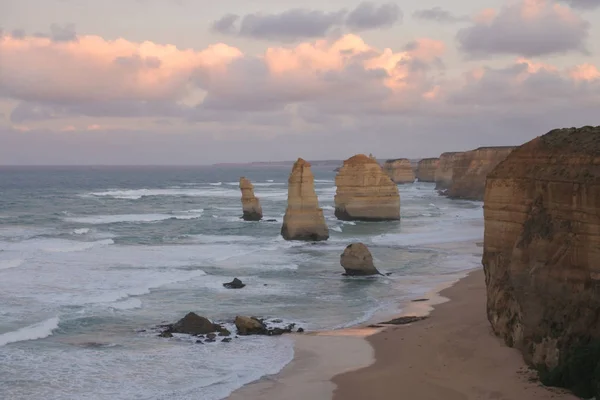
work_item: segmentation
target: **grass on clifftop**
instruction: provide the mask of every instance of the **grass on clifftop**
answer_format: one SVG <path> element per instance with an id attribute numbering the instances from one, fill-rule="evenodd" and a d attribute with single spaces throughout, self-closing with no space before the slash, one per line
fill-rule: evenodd
<path id="1" fill-rule="evenodd" d="M 562 357 L 558 366 L 550 371 L 544 367 L 539 368 L 540 374 L 540 380 L 544 385 L 565 388 L 570 390 L 577 396 L 587 399 L 595 397 L 600 400 L 600 340 L 594 340 L 586 344 L 577 346 L 567 351 L 564 357 Z"/>

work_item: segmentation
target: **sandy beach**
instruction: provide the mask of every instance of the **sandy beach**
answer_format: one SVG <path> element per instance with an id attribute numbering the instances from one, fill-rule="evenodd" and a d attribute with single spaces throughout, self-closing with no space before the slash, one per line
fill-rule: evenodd
<path id="1" fill-rule="evenodd" d="M 576 399 L 576 397 L 557 389 L 544 387 L 535 379 L 535 375 L 526 368 L 520 355 L 516 350 L 506 347 L 491 331 L 485 312 L 485 289 L 483 272 L 479 270 L 473 272 L 453 286 L 440 292 L 451 300 L 436 306 L 429 319 L 405 326 L 391 327 L 367 339 L 374 349 L 375 363 L 366 368 L 336 376 L 332 381 L 337 385 L 333 399 L 338 400 L 384 400 L 395 399 L 418 400 L 476 400 L 480 399 L 513 400 Z"/>
<path id="2" fill-rule="evenodd" d="M 410 324 L 376 329 L 365 327 L 295 336 L 295 359 L 277 375 L 266 377 L 233 393 L 228 399 L 270 399 L 293 400 L 307 399 L 324 400 L 389 400 L 393 399 L 408 400 L 527 400 L 534 399 L 573 400 L 577 397 L 558 389 L 543 387 L 535 378 L 535 374 L 525 366 L 521 356 L 516 350 L 506 347 L 501 340 L 493 335 L 485 314 L 485 289 L 483 272 L 477 269 L 453 285 L 437 293 L 429 293 L 429 302 L 415 302 L 405 308 L 403 315 L 429 315 L 428 319 Z"/>

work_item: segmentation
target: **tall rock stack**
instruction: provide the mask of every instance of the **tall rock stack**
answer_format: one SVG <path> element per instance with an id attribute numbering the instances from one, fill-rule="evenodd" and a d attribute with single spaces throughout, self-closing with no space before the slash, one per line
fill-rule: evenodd
<path id="1" fill-rule="evenodd" d="M 373 221 L 400 220 L 400 198 L 398 188 L 375 160 L 363 154 L 359 154 L 345 160 L 342 167 L 338 173 L 335 180 L 337 188 L 335 198 L 335 216 L 341 220 Z"/>
<path id="2" fill-rule="evenodd" d="M 419 161 L 416 172 L 416 178 L 421 182 L 435 182 L 435 173 L 438 167 L 439 163 L 439 158 L 427 158 Z"/>
<path id="3" fill-rule="evenodd" d="M 506 147 L 482 147 L 475 150 L 464 152 L 456 157 L 453 164 L 452 183 L 446 194 L 451 198 L 473 200 L 483 200 L 485 189 L 486 176 L 501 162 L 508 156 L 515 147 L 504 146 Z"/>
<path id="4" fill-rule="evenodd" d="M 445 152 L 440 155 L 439 160 L 438 166 L 435 172 L 434 180 L 436 184 L 435 189 L 441 191 L 447 190 L 451 187 L 453 178 L 453 166 L 456 158 L 458 158 L 463 152 Z"/>
<path id="5" fill-rule="evenodd" d="M 309 163 L 300 157 L 294 164 L 288 182 L 288 203 L 281 230 L 281 234 L 285 240 L 294 240 L 317 241 L 327 240 L 329 236 L 329 232 L 324 217 L 322 209 L 318 207 L 318 199 L 314 187 L 314 177 L 311 171 Z"/>
<path id="6" fill-rule="evenodd" d="M 411 164 L 409 159 L 403 158 L 398 159 L 394 159 L 386 160 L 383 166 L 384 172 L 391 178 L 394 183 L 399 184 L 412 183 L 415 179 L 415 175 Z"/>
<path id="7" fill-rule="evenodd" d="M 578 389 L 580 397 L 588 398 L 600 395 L 600 301 L 600 126 L 554 130 L 517 148 L 488 175 L 484 204 L 485 227 L 483 264 L 486 277 L 487 295 L 487 315 L 495 333 L 503 338 L 507 344 L 520 350 L 531 365 L 550 370 L 550 374 L 541 374 L 543 383 Z"/>
<path id="8" fill-rule="evenodd" d="M 246 177 L 241 177 L 239 182 L 239 186 L 242 194 L 241 201 L 242 202 L 243 214 L 242 218 L 246 221 L 260 221 L 263 215 L 262 210 L 259 199 L 255 197 L 254 193 L 254 189 L 252 183 Z"/>

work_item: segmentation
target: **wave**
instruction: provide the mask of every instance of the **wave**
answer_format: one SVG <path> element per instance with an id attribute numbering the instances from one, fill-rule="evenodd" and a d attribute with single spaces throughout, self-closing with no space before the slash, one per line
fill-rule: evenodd
<path id="1" fill-rule="evenodd" d="M 119 310 L 127 310 L 141 308 L 142 306 L 142 302 L 140 299 L 136 298 L 130 298 L 123 300 L 115 303 L 110 306 L 111 308 Z"/>
<path id="2" fill-rule="evenodd" d="M 216 182 L 214 183 L 209 183 L 209 185 L 214 186 L 220 186 L 224 183 L 222 182 Z"/>
<path id="3" fill-rule="evenodd" d="M 14 259 L 10 260 L 0 260 L 0 270 L 2 270 L 14 268 L 18 267 L 24 263 L 24 259 Z"/>
<path id="4" fill-rule="evenodd" d="M 342 228 L 338 226 L 333 226 L 335 227 L 331 227 L 330 229 L 337 232 L 342 232 Z"/>
<path id="5" fill-rule="evenodd" d="M 41 339 L 49 336 L 58 328 L 59 320 L 57 316 L 44 321 L 10 332 L 0 334 L 0 346 L 3 346 L 7 344 L 24 341 Z"/>
<path id="6" fill-rule="evenodd" d="M 88 228 L 78 228 L 80 229 L 75 229 L 73 230 L 73 234 L 78 235 L 83 235 L 89 233 L 90 229 Z"/>
<path id="7" fill-rule="evenodd" d="M 317 183 L 332 183 L 336 182 L 334 180 L 324 179 L 314 179 L 314 182 Z"/>
<path id="8" fill-rule="evenodd" d="M 65 221 L 76 223 L 89 224 L 95 224 L 130 223 L 136 223 L 155 222 L 164 220 L 175 219 L 187 220 L 190 219 L 196 219 L 201 217 L 204 209 L 199 209 L 197 210 L 192 210 L 184 211 L 185 215 L 175 214 L 127 214 L 105 215 L 99 215 L 80 217 L 71 217 L 65 218 Z"/>
<path id="9" fill-rule="evenodd" d="M 51 247 L 44 246 L 41 249 L 48 252 L 59 253 L 63 253 L 81 251 L 87 250 L 97 246 L 102 246 L 114 244 L 114 241 L 111 239 L 106 239 L 97 241 L 89 242 L 83 242 L 63 240 L 59 240 L 51 241 L 50 242 Z"/>

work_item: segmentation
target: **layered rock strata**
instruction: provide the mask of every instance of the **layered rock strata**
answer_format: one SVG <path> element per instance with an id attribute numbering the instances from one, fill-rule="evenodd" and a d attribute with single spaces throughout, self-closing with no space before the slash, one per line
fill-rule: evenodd
<path id="1" fill-rule="evenodd" d="M 415 174 L 409 159 L 403 158 L 397 159 L 392 159 L 384 161 L 383 170 L 390 178 L 394 183 L 399 184 L 412 183 L 415 179 Z"/>
<path id="2" fill-rule="evenodd" d="M 435 182 L 435 173 L 438 167 L 439 163 L 439 158 L 427 158 L 419 161 L 417 167 L 416 174 L 416 178 L 421 182 Z"/>
<path id="3" fill-rule="evenodd" d="M 241 177 L 240 180 L 239 185 L 242 195 L 241 199 L 243 211 L 243 215 L 242 218 L 247 221 L 259 221 L 263 218 L 262 209 L 259 199 L 255 197 L 254 192 L 254 188 L 251 182 L 246 177 Z"/>
<path id="4" fill-rule="evenodd" d="M 288 182 L 288 203 L 281 230 L 281 234 L 285 240 L 295 240 L 318 241 L 327 240 L 329 236 L 329 231 L 325 221 L 322 209 L 318 205 L 318 199 L 314 187 L 314 178 L 309 163 L 300 158 L 294 164 Z"/>
<path id="5" fill-rule="evenodd" d="M 400 220 L 400 199 L 398 187 L 383 170 L 377 161 L 363 154 L 358 154 L 346 160 L 336 177 L 335 182 L 337 187 L 335 198 L 335 216 L 341 220 L 373 221 Z"/>
<path id="6" fill-rule="evenodd" d="M 435 189 L 439 191 L 444 191 L 451 187 L 453 178 L 453 170 L 454 162 L 457 157 L 463 153 L 461 152 L 445 152 L 440 155 L 439 160 L 438 166 L 435 172 L 434 180 L 436 184 Z"/>
<path id="7" fill-rule="evenodd" d="M 515 147 L 483 147 L 470 151 L 464 152 L 456 156 L 454 160 L 452 174 L 452 183 L 445 194 L 450 198 L 474 200 L 483 200 L 485 189 L 486 176 L 501 162 L 509 155 Z"/>
<path id="8" fill-rule="evenodd" d="M 586 398 L 600 395 L 600 266 L 600 126 L 554 130 L 517 148 L 488 175 L 484 204 L 485 227 L 483 264 L 486 278 L 487 296 L 487 315 L 495 333 L 503 338 L 508 345 L 520 349 L 529 363 L 542 369 L 542 382 L 571 388 Z"/>

